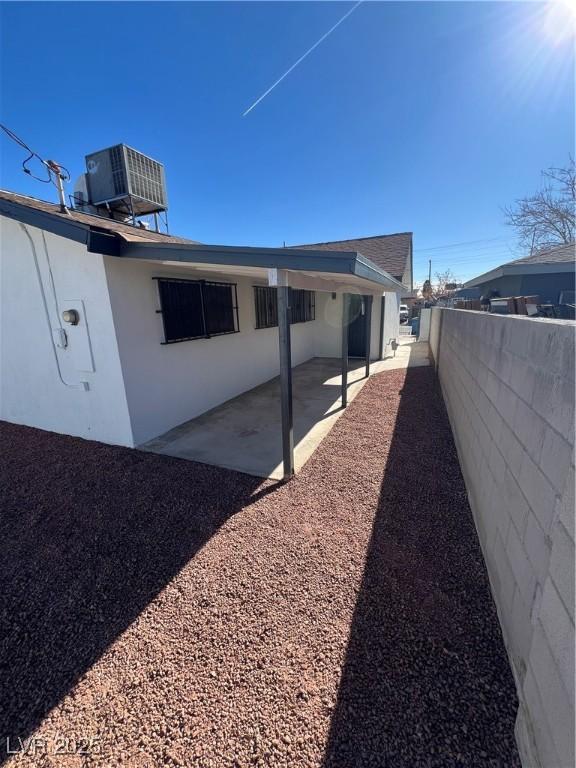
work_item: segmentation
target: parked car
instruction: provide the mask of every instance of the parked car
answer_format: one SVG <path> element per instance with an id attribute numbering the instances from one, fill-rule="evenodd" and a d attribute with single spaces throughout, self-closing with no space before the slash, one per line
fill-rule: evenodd
<path id="1" fill-rule="evenodd" d="M 409 313 L 408 306 L 405 304 L 400 304 L 399 312 L 400 316 L 400 321 L 401 323 L 405 323 L 408 321 L 409 317 Z"/>

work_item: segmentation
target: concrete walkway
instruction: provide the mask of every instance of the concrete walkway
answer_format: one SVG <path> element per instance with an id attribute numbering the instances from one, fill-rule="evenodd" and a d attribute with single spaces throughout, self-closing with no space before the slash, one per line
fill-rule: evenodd
<path id="1" fill-rule="evenodd" d="M 199 416 L 140 446 L 142 450 L 195 461 L 244 472 L 256 476 L 282 480 L 283 474 L 282 458 L 279 378 L 275 378 Z M 340 359 L 315 358 L 293 368 L 294 456 L 296 473 L 300 470 L 343 413 L 340 394 Z M 375 374 L 389 370 L 429 364 L 427 343 L 419 343 L 407 339 L 402 341 L 395 356 L 371 364 L 371 372 Z M 349 403 L 355 398 L 366 382 L 364 364 L 353 358 L 350 362 L 348 397 Z"/>
<path id="2" fill-rule="evenodd" d="M 395 355 L 389 355 L 383 360 L 371 363 L 371 374 L 374 374 L 386 371 L 410 367 L 430 366 L 429 350 L 429 346 L 427 342 L 418 342 L 415 337 L 400 337 L 399 342 L 399 346 Z"/>

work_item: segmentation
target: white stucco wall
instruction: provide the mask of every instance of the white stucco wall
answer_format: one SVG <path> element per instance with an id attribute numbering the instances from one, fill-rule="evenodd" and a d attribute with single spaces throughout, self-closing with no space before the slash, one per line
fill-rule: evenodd
<path id="1" fill-rule="evenodd" d="M 133 431 L 134 444 L 138 445 L 212 408 L 233 397 L 278 375 L 279 367 L 277 328 L 256 330 L 253 287 L 256 281 L 248 277 L 223 276 L 182 267 L 165 266 L 155 263 L 106 257 L 105 263 Z M 156 276 L 225 280 L 237 284 L 240 333 L 164 345 L 161 315 L 156 312 L 159 307 Z M 323 350 L 317 351 L 316 321 L 292 325 L 292 365 L 297 365 L 324 351 L 330 353 L 330 343 L 317 345 Z M 316 317 L 323 317 L 323 301 L 317 293 Z"/>
<path id="2" fill-rule="evenodd" d="M 460 460 L 520 700 L 516 729 L 517 740 L 524 768 L 567 768 L 574 765 L 574 535 L 574 420 L 576 323 L 436 308 L 432 310 L 430 344 L 459 453 Z"/>
<path id="3" fill-rule="evenodd" d="M 226 281 L 237 283 L 240 333 L 167 345 L 162 344 L 163 334 L 155 276 L 179 276 L 190 279 L 225 279 L 220 275 L 188 268 L 169 266 L 143 261 L 105 257 L 105 264 L 135 444 L 140 444 L 278 375 L 279 367 L 277 328 L 255 329 L 254 282 L 250 277 L 229 276 Z M 291 327 L 292 361 L 294 366 L 314 357 L 339 357 L 341 347 L 342 297 L 333 298 L 330 292 L 316 291 L 316 320 L 295 324 Z M 386 341 L 397 334 L 399 298 L 391 293 L 386 310 Z M 372 358 L 378 358 L 380 312 L 379 297 L 375 297 L 372 321 Z"/>
<path id="4" fill-rule="evenodd" d="M 315 356 L 322 357 L 340 357 L 341 351 L 342 295 L 338 293 L 333 300 L 331 293 L 316 292 Z M 390 339 L 398 337 L 399 311 L 400 296 L 394 293 L 385 293 L 384 342 L 381 356 L 385 356 L 391 353 Z M 373 294 L 373 302 L 371 324 L 371 360 L 377 360 L 381 357 L 380 340 L 381 295 Z"/>
<path id="5" fill-rule="evenodd" d="M 41 230 L 28 226 L 27 230 L 35 248 L 50 319 L 48 323 L 30 241 L 19 223 L 0 216 L 1 305 L 0 354 L 0 419 L 62 433 L 124 445 L 132 445 L 131 432 L 102 256 L 88 253 L 84 246 L 48 233 L 44 233 L 53 279 L 53 289 Z M 51 333 L 60 327 L 61 312 L 70 306 L 70 301 L 83 302 L 80 325 L 74 329 L 64 323 L 70 346 L 56 351 L 63 381 L 70 383 L 88 382 L 88 390 L 66 386 L 61 380 L 54 354 Z"/>
<path id="6" fill-rule="evenodd" d="M 136 446 L 279 374 L 277 328 L 255 330 L 254 279 L 230 275 L 228 281 L 237 283 L 240 333 L 164 346 L 155 276 L 225 279 L 222 275 L 152 262 L 105 257 L 87 252 L 85 246 L 45 232 L 56 295 L 55 299 L 41 230 L 27 227 L 34 243 L 49 313 L 48 325 L 28 236 L 19 223 L 2 217 L 2 308 L 0 417 L 13 422 L 120 445 Z M 342 296 L 316 291 L 316 320 L 292 325 L 292 365 L 297 365 L 313 357 L 340 357 L 341 346 Z M 87 382 L 88 389 L 70 387 L 61 381 L 51 337 L 60 329 L 62 311 L 73 306 L 81 309 L 81 324 L 77 327 L 61 324 L 68 335 L 68 348 L 55 350 L 63 381 L 69 383 Z M 389 351 L 389 339 L 397 336 L 399 296 L 386 293 L 384 355 Z M 373 296 L 371 359 L 380 357 L 380 295 Z"/>
<path id="7" fill-rule="evenodd" d="M 400 293 L 385 292 L 385 307 L 384 330 L 383 339 L 384 337 L 384 348 L 381 356 L 386 357 L 392 354 L 392 351 L 390 343 L 392 339 L 397 339 L 399 335 L 399 310 L 401 299 Z"/>

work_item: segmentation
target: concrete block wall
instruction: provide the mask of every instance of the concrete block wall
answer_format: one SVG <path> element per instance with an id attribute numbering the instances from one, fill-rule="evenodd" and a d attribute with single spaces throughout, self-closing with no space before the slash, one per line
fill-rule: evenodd
<path id="1" fill-rule="evenodd" d="M 433 308 L 430 326 L 430 345 L 454 435 L 504 637 L 516 682 L 520 704 L 516 726 L 516 736 L 524 767 L 574 768 L 574 401 L 576 324 L 570 321 L 558 321 L 457 310 Z"/>

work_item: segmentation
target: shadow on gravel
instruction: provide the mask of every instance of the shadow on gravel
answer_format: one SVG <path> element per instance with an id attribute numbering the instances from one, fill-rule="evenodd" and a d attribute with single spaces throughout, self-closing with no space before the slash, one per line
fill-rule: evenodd
<path id="1" fill-rule="evenodd" d="M 114 447 L 0 422 L 0 543 L 0 764 L 7 758 L 7 736 L 13 744 L 29 735 L 47 714 L 231 515 L 278 487 L 246 475 L 203 465 Z"/>
<path id="2" fill-rule="evenodd" d="M 408 368 L 402 390 L 382 405 L 398 413 L 382 484 L 362 581 L 353 617 L 346 656 L 323 764 L 324 768 L 404 768 L 466 766 L 509 768 L 520 765 L 513 736 L 517 703 L 516 694 L 450 428 L 433 368 Z"/>

